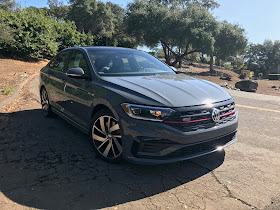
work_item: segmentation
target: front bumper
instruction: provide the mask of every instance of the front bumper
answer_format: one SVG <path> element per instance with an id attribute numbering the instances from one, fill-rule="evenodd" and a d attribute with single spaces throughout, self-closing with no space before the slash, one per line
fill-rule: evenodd
<path id="1" fill-rule="evenodd" d="M 130 118 L 124 116 L 121 120 L 123 131 L 123 157 L 129 161 L 140 164 L 158 164 L 175 162 L 193 158 L 219 151 L 237 141 L 236 135 L 238 124 L 238 113 L 236 113 L 236 118 L 233 120 L 222 125 L 213 127 L 208 129 L 192 131 L 193 132 L 183 132 L 164 123 L 139 120 Z"/>
<path id="2" fill-rule="evenodd" d="M 233 133 L 226 136 L 215 139 L 212 139 L 208 141 L 190 145 L 183 145 L 185 146 L 177 145 L 173 145 L 170 149 L 170 153 L 166 155 L 160 155 L 158 156 L 154 154 L 143 153 L 139 156 L 132 156 L 125 158 L 129 161 L 140 164 L 159 164 L 176 162 L 194 158 L 209 154 L 215 152 L 219 152 L 225 148 L 225 147 L 229 146 L 237 141 L 236 134 L 235 136 L 236 132 L 233 132 Z M 232 134 L 232 138 L 228 138 L 228 136 L 231 136 Z M 167 152 L 168 149 L 167 149 L 162 153 Z M 218 144 L 222 142 L 224 142 L 224 144 Z"/>

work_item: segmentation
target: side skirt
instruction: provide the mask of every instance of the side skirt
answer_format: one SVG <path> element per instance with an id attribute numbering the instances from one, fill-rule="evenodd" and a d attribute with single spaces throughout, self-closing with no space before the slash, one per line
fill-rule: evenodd
<path id="1" fill-rule="evenodd" d="M 65 120 L 70 123 L 77 128 L 86 134 L 89 135 L 89 129 L 79 124 L 71 119 L 61 112 L 57 110 L 57 109 L 52 106 L 51 112 L 52 111 L 56 114 L 58 115 Z"/>

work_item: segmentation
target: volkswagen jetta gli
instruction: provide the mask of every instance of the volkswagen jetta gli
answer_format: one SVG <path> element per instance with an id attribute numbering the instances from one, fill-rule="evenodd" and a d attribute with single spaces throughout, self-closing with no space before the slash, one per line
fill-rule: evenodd
<path id="1" fill-rule="evenodd" d="M 178 161 L 196 157 L 220 150 L 236 141 L 236 134 L 238 123 L 238 114 L 232 97 L 223 89 L 217 85 L 205 80 L 197 79 L 184 74 L 178 74 L 168 66 L 149 54 L 132 49 L 108 47 L 80 47 L 65 49 L 52 59 L 47 66 L 41 69 L 40 78 L 40 91 L 43 113 L 47 117 L 54 113 L 59 115 L 92 137 L 93 147 L 98 155 L 106 160 L 115 162 L 123 158 L 134 162 L 152 164 Z"/>

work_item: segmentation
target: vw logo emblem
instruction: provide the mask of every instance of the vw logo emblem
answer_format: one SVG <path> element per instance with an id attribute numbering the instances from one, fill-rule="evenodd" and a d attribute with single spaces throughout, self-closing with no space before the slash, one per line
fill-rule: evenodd
<path id="1" fill-rule="evenodd" d="M 220 120 L 220 111 L 219 110 L 214 108 L 212 112 L 212 118 L 214 122 L 216 122 Z"/>

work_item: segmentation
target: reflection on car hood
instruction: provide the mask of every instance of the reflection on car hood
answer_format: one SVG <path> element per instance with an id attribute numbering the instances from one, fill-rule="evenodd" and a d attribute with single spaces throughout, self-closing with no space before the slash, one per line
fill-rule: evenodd
<path id="1" fill-rule="evenodd" d="M 177 74 L 175 75 L 163 75 L 141 76 L 113 77 L 103 77 L 102 79 L 108 82 L 108 87 L 137 103 L 149 105 L 154 105 L 172 107 L 177 107 L 198 105 L 217 102 L 226 100 L 232 98 L 224 89 L 217 85 L 211 82 L 199 79 L 194 78 L 184 74 Z"/>

